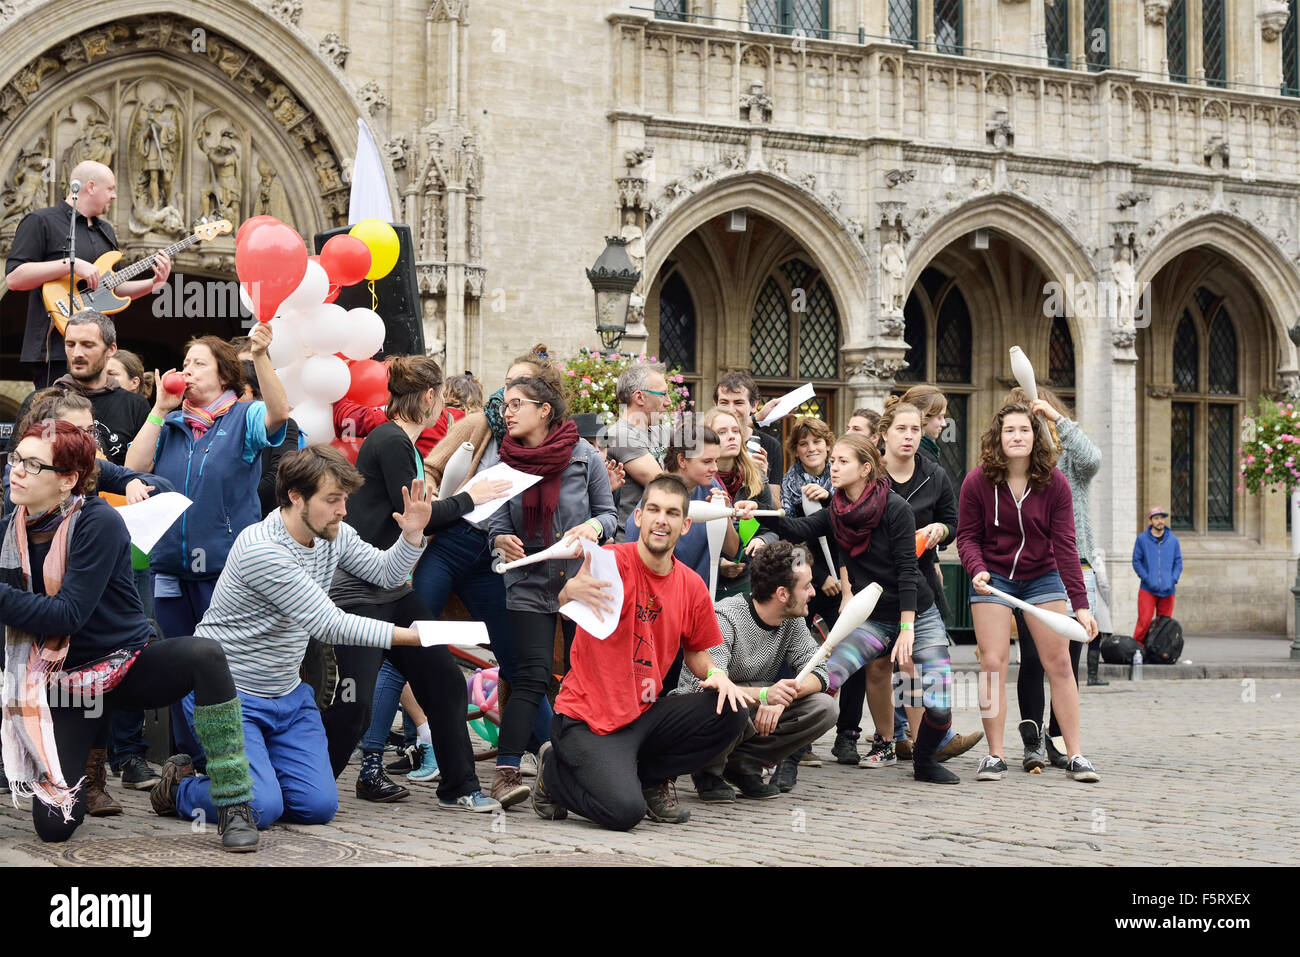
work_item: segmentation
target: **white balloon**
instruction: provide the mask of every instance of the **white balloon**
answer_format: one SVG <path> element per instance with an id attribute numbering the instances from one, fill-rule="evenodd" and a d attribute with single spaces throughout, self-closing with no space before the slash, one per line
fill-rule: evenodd
<path id="1" fill-rule="evenodd" d="M 332 403 L 342 398 L 347 392 L 350 386 L 350 370 L 344 361 L 332 355 L 315 355 L 305 360 L 302 368 L 301 379 L 304 392 L 312 400 L 324 403 Z"/>
<path id="2" fill-rule="evenodd" d="M 287 399 L 291 407 L 300 403 L 308 398 L 304 390 L 301 376 L 304 363 L 301 359 L 281 368 L 276 368 L 276 375 L 285 391 Z"/>
<path id="3" fill-rule="evenodd" d="M 346 311 L 350 329 L 350 338 L 340 351 L 349 358 L 354 360 L 369 359 L 382 349 L 386 333 L 386 326 L 382 317 L 373 310 L 361 306 Z"/>
<path id="4" fill-rule="evenodd" d="M 239 302 L 250 315 L 256 316 L 255 306 L 250 295 L 245 288 L 246 284 L 242 282 L 238 284 Z"/>
<path id="5" fill-rule="evenodd" d="M 324 356 L 331 356 L 341 351 L 351 337 L 351 329 L 347 310 L 336 304 L 320 304 L 298 320 L 298 331 L 304 345 L 311 351 Z"/>
<path id="6" fill-rule="evenodd" d="M 272 319 L 270 325 L 273 338 L 267 350 L 274 366 L 287 366 L 303 358 L 303 346 L 297 330 L 289 317 L 281 315 Z"/>
<path id="7" fill-rule="evenodd" d="M 308 400 L 293 407 L 290 416 L 298 426 L 307 445 L 328 444 L 335 438 L 333 423 L 333 410 L 329 404 Z"/>
<path id="8" fill-rule="evenodd" d="M 281 304 L 279 312 L 302 311 L 309 311 L 322 304 L 328 292 L 329 284 L 328 276 L 323 267 L 309 258 L 306 271 L 299 285 Z"/>

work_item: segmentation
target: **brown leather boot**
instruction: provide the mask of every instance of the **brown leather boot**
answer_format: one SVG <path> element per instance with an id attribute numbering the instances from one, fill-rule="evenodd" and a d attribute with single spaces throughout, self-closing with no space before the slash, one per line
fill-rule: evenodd
<path id="1" fill-rule="evenodd" d="M 107 765 L 106 750 L 98 749 L 90 752 L 85 770 L 86 781 L 84 785 L 85 790 L 87 813 L 92 816 L 109 816 L 121 814 L 124 808 L 106 791 Z"/>

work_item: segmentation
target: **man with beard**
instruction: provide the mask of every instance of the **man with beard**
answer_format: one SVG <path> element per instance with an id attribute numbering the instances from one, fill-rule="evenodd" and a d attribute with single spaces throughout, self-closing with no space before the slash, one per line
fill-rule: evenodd
<path id="1" fill-rule="evenodd" d="M 298 678 L 308 639 L 379 648 L 420 644 L 416 630 L 342 612 L 326 594 L 337 568 L 388 589 L 406 582 L 423 551 L 433 495 L 420 479 L 403 491 L 404 513 L 394 516 L 402 535 L 384 552 L 364 542 L 344 520 L 348 495 L 361 485 L 362 477 L 336 450 L 319 444 L 283 457 L 276 480 L 279 508 L 260 523 L 242 530 L 231 550 L 197 634 L 220 641 L 242 705 L 243 735 L 254 788 L 253 806 L 263 830 L 279 820 L 308 824 L 329 822 L 337 811 L 338 795 L 329 759 L 326 735 L 311 687 Z M 192 756 L 180 754 L 170 757 L 151 798 L 156 813 L 217 819 L 209 777 L 195 777 Z M 192 733 L 194 700 L 191 694 L 183 704 Z"/>
<path id="2" fill-rule="evenodd" d="M 804 549 L 781 540 L 756 553 L 750 561 L 752 591 L 723 599 L 714 606 L 725 643 L 711 652 L 713 659 L 755 704 L 750 707 L 750 722 L 728 748 L 691 776 L 698 794 L 705 803 L 732 803 L 735 799 L 734 783 L 744 798 L 766 800 L 792 789 L 797 761 L 788 761 L 835 725 L 839 706 L 825 691 L 829 680 L 824 663 L 797 684 L 792 677 L 778 679 L 782 673 L 797 674 L 818 650 L 806 623 L 809 601 L 814 595 L 811 564 Z M 676 692 L 689 694 L 700 690 L 696 678 L 684 669 Z M 773 783 L 762 782 L 764 765 L 776 765 L 789 776 L 786 780 L 779 773 Z"/>
<path id="3" fill-rule="evenodd" d="M 128 446 L 146 420 L 151 408 L 149 401 L 140 395 L 121 388 L 116 378 L 108 374 L 107 363 L 118 351 L 115 324 L 111 318 L 94 310 L 87 310 L 72 317 L 66 327 L 64 341 L 68 372 L 53 383 L 54 387 L 78 393 L 89 399 L 93 407 L 95 438 L 105 456 L 116 465 L 123 465 Z M 17 420 L 21 421 L 31 400 L 30 395 L 19 411 Z"/>
<path id="4" fill-rule="evenodd" d="M 579 626 L 572 649 L 571 666 L 556 701 L 550 741 L 542 746 L 532 798 L 535 813 L 547 820 L 565 818 L 570 809 L 600 826 L 615 830 L 631 830 L 644 816 L 661 823 L 685 823 L 690 813 L 678 805 L 672 783 L 676 776 L 698 768 L 731 743 L 745 729 L 751 699 L 737 689 L 709 653 L 723 642 L 704 581 L 672 555 L 678 538 L 689 525 L 689 495 L 683 480 L 671 474 L 650 479 L 635 515 L 639 539 L 606 547 L 615 556 L 624 592 L 621 608 L 613 608 L 608 591 L 611 583 L 594 578 L 589 555 L 559 594 L 560 604 L 576 599 L 602 618 L 617 615 L 617 628 L 602 641 Z M 685 668 L 699 677 L 701 694 L 663 696 L 662 681 L 681 648 Z"/>

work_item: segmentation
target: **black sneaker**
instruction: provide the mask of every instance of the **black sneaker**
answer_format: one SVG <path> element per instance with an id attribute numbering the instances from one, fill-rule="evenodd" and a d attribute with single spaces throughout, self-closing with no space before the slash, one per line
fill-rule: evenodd
<path id="1" fill-rule="evenodd" d="M 126 760 L 119 768 L 122 786 L 127 789 L 138 790 L 151 790 L 161 779 L 161 775 L 153 769 L 143 757 L 133 757 Z"/>
<path id="2" fill-rule="evenodd" d="M 726 780 L 738 788 L 742 797 L 754 800 L 769 800 L 779 797 L 781 792 L 776 785 L 764 782 L 760 774 L 748 773 L 750 774 L 729 774 Z"/>
<path id="3" fill-rule="evenodd" d="M 393 762 L 384 766 L 385 773 L 393 774 L 408 774 L 422 766 L 424 745 L 417 744 L 413 746 L 399 748 L 400 758 Z"/>
<path id="4" fill-rule="evenodd" d="M 926 783 L 949 784 L 960 784 L 960 777 L 946 768 L 936 760 L 931 759 L 927 760 L 917 759 L 914 755 L 913 762 L 915 780 Z"/>
<path id="5" fill-rule="evenodd" d="M 716 775 L 704 772 L 690 776 L 701 801 L 705 803 L 735 803 L 736 794 L 733 788 L 722 778 Z"/>
<path id="6" fill-rule="evenodd" d="M 1007 765 L 1001 757 L 986 755 L 980 762 L 977 772 L 977 781 L 992 781 L 1001 780 L 1007 771 Z"/>
<path id="7" fill-rule="evenodd" d="M 1083 782 L 1099 782 L 1099 774 L 1091 763 L 1081 755 L 1076 755 L 1068 762 L 1067 773 L 1073 780 Z"/>
<path id="8" fill-rule="evenodd" d="M 562 820 L 568 817 L 568 810 L 553 799 L 546 790 L 543 780 L 544 770 L 552 749 L 552 743 L 548 740 L 539 749 L 537 759 L 537 772 L 531 794 L 532 806 L 536 814 L 540 817 L 547 820 Z"/>
<path id="9" fill-rule="evenodd" d="M 897 764 L 897 759 L 894 742 L 874 737 L 871 749 L 866 757 L 862 759 L 859 766 L 868 768 L 877 769 Z"/>
<path id="10" fill-rule="evenodd" d="M 860 764 L 861 758 L 857 748 L 858 732 L 850 731 L 837 732 L 835 742 L 831 750 L 832 754 L 840 764 L 856 766 Z"/>
<path id="11" fill-rule="evenodd" d="M 1035 774 L 1040 773 L 1047 763 L 1048 758 L 1043 743 L 1043 737 L 1041 729 L 1037 722 L 1032 719 L 1024 719 L 1019 724 L 1018 729 L 1024 745 L 1024 755 L 1022 761 L 1023 768 L 1026 772 Z"/>
<path id="12" fill-rule="evenodd" d="M 1044 735 L 1044 743 L 1047 754 L 1053 767 L 1058 768 L 1065 769 L 1069 762 L 1067 757 L 1058 747 L 1056 743 L 1058 739 L 1050 735 Z M 1061 746 L 1063 746 L 1063 740 Z"/>
<path id="13" fill-rule="evenodd" d="M 643 788 L 643 796 L 647 804 L 646 817 L 652 821 L 660 823 L 680 824 L 689 821 L 690 811 L 680 806 L 675 790 L 675 782 L 670 780 L 657 787 Z"/>
<path id="14" fill-rule="evenodd" d="M 222 838 L 223 850 L 235 853 L 245 853 L 257 851 L 259 840 L 257 814 L 248 802 L 218 808 L 218 833 Z"/>
<path id="15" fill-rule="evenodd" d="M 364 754 L 361 768 L 355 786 L 357 796 L 361 799 L 377 803 L 388 803 L 404 799 L 410 795 L 409 790 L 391 781 L 383 770 L 382 763 L 382 752 L 377 751 Z"/>
<path id="16" fill-rule="evenodd" d="M 771 782 L 776 785 L 781 793 L 788 793 L 793 789 L 797 781 L 798 768 L 802 765 L 798 755 L 791 755 L 781 761 L 778 765 Z"/>

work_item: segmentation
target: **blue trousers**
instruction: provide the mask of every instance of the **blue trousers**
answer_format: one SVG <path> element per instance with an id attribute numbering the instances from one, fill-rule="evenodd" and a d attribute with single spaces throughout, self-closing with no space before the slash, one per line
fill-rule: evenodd
<path id="1" fill-rule="evenodd" d="M 465 521 L 435 534 L 413 572 L 413 587 L 435 617 L 439 615 L 453 590 L 460 597 L 475 620 L 483 621 L 487 628 L 492 650 L 499 663 L 501 677 L 508 682 L 515 681 L 516 667 L 515 641 L 506 607 L 506 593 L 502 576 L 492 571 L 491 547 L 485 534 Z M 538 746 L 549 739 L 553 712 L 549 699 L 542 697 L 532 729 Z M 375 715 L 380 720 L 387 720 L 391 726 L 393 712 Z"/>
<path id="2" fill-rule="evenodd" d="M 338 792 L 331 768 L 326 737 L 312 688 L 303 682 L 289 694 L 276 698 L 264 698 L 240 691 L 246 753 L 253 784 L 252 806 L 260 817 L 259 828 L 263 830 L 279 820 L 305 824 L 328 823 L 338 810 Z M 207 776 L 182 779 L 178 788 L 177 805 L 180 817 L 192 820 L 197 814 L 215 825 L 218 811 L 210 796 Z M 191 736 L 193 732 L 194 694 L 190 694 L 182 702 Z"/>

